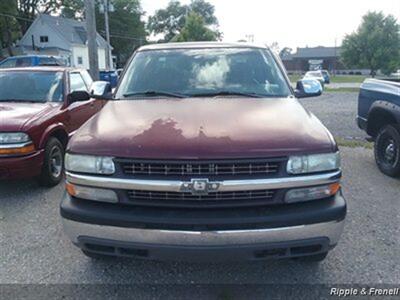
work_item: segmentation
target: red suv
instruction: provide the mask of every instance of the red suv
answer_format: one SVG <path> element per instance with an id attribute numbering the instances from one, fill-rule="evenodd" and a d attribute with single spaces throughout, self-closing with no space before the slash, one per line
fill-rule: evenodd
<path id="1" fill-rule="evenodd" d="M 86 70 L 61 67 L 31 67 L 33 68 L 10 69 L 0 69 L 0 179 L 12 179 L 32 177 L 39 177 L 40 183 L 46 186 L 52 186 L 58 184 L 62 178 L 64 159 L 64 150 L 69 139 L 78 128 L 101 109 L 104 101 L 89 98 L 89 89 L 92 85 L 92 79 Z"/>

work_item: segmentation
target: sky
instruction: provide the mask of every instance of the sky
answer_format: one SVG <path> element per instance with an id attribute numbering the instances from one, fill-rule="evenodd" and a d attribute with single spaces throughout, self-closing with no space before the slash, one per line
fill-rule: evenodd
<path id="1" fill-rule="evenodd" d="M 270 45 L 276 41 L 280 48 L 289 47 L 293 49 L 297 47 L 330 46 L 340 45 L 345 35 L 356 30 L 361 21 L 362 16 L 369 11 L 382 11 L 386 14 L 392 14 L 400 21 L 400 0 L 271 0 L 207 0 L 215 6 L 217 17 L 219 21 L 220 29 L 224 35 L 223 41 L 234 42 L 244 38 L 248 35 L 254 35 L 254 43 Z M 147 15 L 151 15 L 157 9 L 166 7 L 170 0 L 141 0 L 142 6 Z M 180 0 L 185 4 L 191 2 L 188 0 Z"/>

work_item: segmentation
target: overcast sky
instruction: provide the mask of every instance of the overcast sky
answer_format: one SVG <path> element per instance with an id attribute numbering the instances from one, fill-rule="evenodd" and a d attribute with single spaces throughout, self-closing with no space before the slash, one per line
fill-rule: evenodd
<path id="1" fill-rule="evenodd" d="M 380 10 L 387 14 L 392 13 L 400 22 L 400 0 L 333 0 L 329 1 L 323 0 L 207 0 L 215 6 L 220 28 L 224 35 L 224 41 L 236 41 L 240 39 L 245 39 L 246 35 L 254 35 L 255 42 L 269 45 L 276 41 L 281 48 L 288 46 L 292 48 L 310 46 L 334 46 L 336 38 L 338 46 L 345 35 L 354 31 L 360 23 L 362 15 L 369 11 Z M 170 0 L 141 0 L 142 6 L 147 15 L 153 14 L 156 9 L 165 7 Z M 181 0 L 182 3 L 189 3 L 189 0 Z"/>

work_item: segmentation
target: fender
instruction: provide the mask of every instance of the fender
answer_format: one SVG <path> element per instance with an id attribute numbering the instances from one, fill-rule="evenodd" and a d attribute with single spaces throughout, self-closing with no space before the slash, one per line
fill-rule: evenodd
<path id="1" fill-rule="evenodd" d="M 389 113 L 395 118 L 398 123 L 400 123 L 400 105 L 395 104 L 391 102 L 382 100 L 378 100 L 373 103 L 368 113 L 368 118 L 374 113 L 377 111 L 384 111 Z"/>
<path id="2" fill-rule="evenodd" d="M 39 145 L 39 148 L 44 148 L 49 137 L 52 133 L 58 130 L 63 130 L 66 134 L 68 137 L 68 132 L 64 124 L 62 123 L 53 123 L 44 131 L 41 137 Z"/>

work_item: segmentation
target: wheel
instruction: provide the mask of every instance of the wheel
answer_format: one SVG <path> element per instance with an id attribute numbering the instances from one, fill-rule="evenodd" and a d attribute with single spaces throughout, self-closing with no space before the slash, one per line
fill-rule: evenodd
<path id="1" fill-rule="evenodd" d="M 99 260 L 106 260 L 115 259 L 115 257 L 113 256 L 105 255 L 88 251 L 86 250 L 81 250 L 84 255 L 92 259 Z"/>
<path id="2" fill-rule="evenodd" d="M 296 258 L 300 261 L 309 262 L 320 262 L 324 260 L 327 257 L 328 253 L 329 252 L 324 252 L 319 254 L 307 256 Z"/>
<path id="3" fill-rule="evenodd" d="M 400 127 L 395 125 L 387 125 L 382 128 L 379 131 L 375 141 L 375 145 L 374 149 L 376 162 L 380 170 L 385 174 L 389 176 L 394 177 L 400 175 Z"/>
<path id="4" fill-rule="evenodd" d="M 61 180 L 63 176 L 64 166 L 64 148 L 61 142 L 57 138 L 51 137 L 47 143 L 45 149 L 45 156 L 41 173 L 39 180 L 40 185 L 50 187 L 57 185 Z"/>

